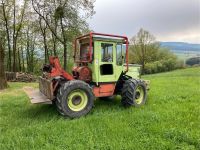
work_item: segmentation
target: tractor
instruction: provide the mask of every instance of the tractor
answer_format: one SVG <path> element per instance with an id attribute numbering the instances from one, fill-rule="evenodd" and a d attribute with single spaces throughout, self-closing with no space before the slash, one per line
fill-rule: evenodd
<path id="1" fill-rule="evenodd" d="M 42 69 L 43 73 L 41 77 L 39 77 L 39 90 L 35 90 L 30 88 L 25 88 L 25 91 L 31 99 L 32 103 L 52 103 L 56 104 L 57 109 L 60 114 L 71 118 L 75 118 L 83 116 L 89 113 L 93 107 L 96 98 L 101 99 L 111 97 L 117 95 L 121 95 L 121 104 L 126 107 L 132 106 L 139 107 L 146 103 L 147 95 L 147 85 L 144 80 L 131 76 L 131 65 L 128 64 L 128 38 L 125 36 L 114 35 L 91 32 L 91 33 L 81 36 L 75 39 L 74 48 L 74 66 L 70 74 L 61 67 L 58 56 L 49 56 L 49 64 L 44 65 Z"/>

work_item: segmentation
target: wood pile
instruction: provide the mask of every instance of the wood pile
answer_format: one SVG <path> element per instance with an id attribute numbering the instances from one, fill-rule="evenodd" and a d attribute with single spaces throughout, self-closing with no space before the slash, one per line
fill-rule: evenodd
<path id="1" fill-rule="evenodd" d="M 7 81 L 16 82 L 35 82 L 36 81 L 36 77 L 30 74 L 21 72 L 15 72 L 17 73 L 11 72 L 6 72 L 6 75 Z"/>

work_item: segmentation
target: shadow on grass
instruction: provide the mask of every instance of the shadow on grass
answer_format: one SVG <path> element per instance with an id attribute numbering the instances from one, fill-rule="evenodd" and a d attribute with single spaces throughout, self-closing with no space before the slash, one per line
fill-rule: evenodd
<path id="1" fill-rule="evenodd" d="M 104 106 L 102 107 L 113 107 L 113 108 L 117 106 L 121 106 L 120 100 L 117 96 L 117 98 L 115 97 L 113 98 L 100 98 L 96 99 L 94 103 L 96 108 Z"/>
<path id="2" fill-rule="evenodd" d="M 38 118 L 42 118 L 46 119 L 58 117 L 59 115 L 56 109 L 56 106 L 52 104 L 53 105 L 38 104 L 34 104 L 36 105 L 31 105 L 21 113 L 23 113 L 23 115 L 21 115 L 31 119 L 37 118 L 38 120 Z"/>
<path id="3" fill-rule="evenodd" d="M 103 113 L 107 114 L 105 113 L 111 113 L 116 112 L 123 111 L 126 109 L 122 106 L 121 101 L 122 100 L 118 97 L 115 97 L 113 98 L 107 98 L 101 99 L 97 99 L 94 104 L 95 105 L 93 111 L 94 115 L 96 113 L 102 112 L 101 113 L 105 114 Z"/>
<path id="4" fill-rule="evenodd" d="M 56 105 L 52 104 L 53 105 L 37 104 L 34 104 L 30 105 L 22 111 L 20 113 L 22 114 L 19 116 L 31 119 L 50 120 L 48 119 L 55 118 L 53 119 L 58 118 L 56 119 L 62 118 L 69 119 L 68 117 L 64 117 L 60 115 L 57 111 Z M 119 111 L 119 110 L 123 111 L 124 109 L 125 108 L 121 105 L 120 100 L 119 98 L 105 98 L 103 99 L 96 99 L 94 103 L 95 106 L 94 107 L 91 112 L 87 115 L 87 117 L 91 117 L 96 114 L 103 113 L 103 114 L 115 112 Z"/>

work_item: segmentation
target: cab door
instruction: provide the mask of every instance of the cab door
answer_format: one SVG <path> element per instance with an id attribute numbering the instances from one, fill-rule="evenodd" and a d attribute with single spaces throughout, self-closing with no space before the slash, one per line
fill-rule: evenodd
<path id="1" fill-rule="evenodd" d="M 116 47 L 115 43 L 111 42 L 107 42 L 103 41 L 98 43 L 101 45 L 99 45 L 100 49 L 99 56 L 99 82 L 113 82 L 117 81 L 115 79 L 115 67 L 114 69 L 115 63 L 116 63 L 114 57 L 115 59 L 115 45 Z"/>

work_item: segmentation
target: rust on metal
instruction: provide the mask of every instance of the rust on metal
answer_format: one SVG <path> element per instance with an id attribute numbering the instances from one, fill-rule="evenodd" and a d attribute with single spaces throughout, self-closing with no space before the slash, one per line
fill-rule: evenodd
<path id="1" fill-rule="evenodd" d="M 41 77 L 39 77 L 39 89 L 41 93 L 45 95 L 48 99 L 53 100 L 54 99 L 53 92 L 53 88 L 52 81 L 50 79 L 46 79 Z"/>

